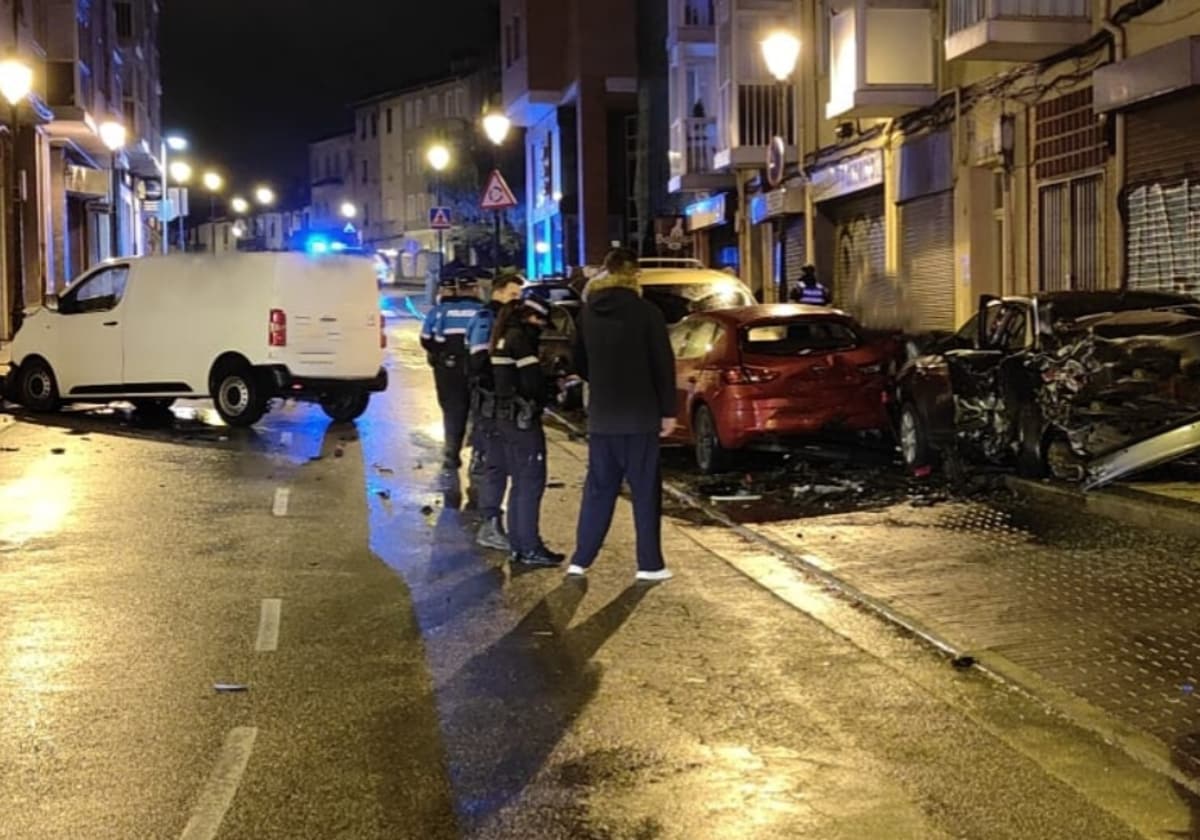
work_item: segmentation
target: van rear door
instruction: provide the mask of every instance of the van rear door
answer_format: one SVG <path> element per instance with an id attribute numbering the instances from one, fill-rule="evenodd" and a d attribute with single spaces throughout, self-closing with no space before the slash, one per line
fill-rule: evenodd
<path id="1" fill-rule="evenodd" d="M 293 376 L 322 378 L 357 379 L 374 377 L 382 365 L 381 326 L 376 279 L 372 262 L 366 258 L 286 254 L 277 262 L 275 304 L 263 326 L 264 340 L 271 342 L 270 355 L 273 360 L 287 365 Z"/>

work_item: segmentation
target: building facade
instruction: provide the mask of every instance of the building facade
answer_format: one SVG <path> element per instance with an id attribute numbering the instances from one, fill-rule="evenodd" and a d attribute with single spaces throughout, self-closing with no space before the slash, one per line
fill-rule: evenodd
<path id="1" fill-rule="evenodd" d="M 1090 0 L 904 0 L 884 4 L 847 0 L 772 6 L 763 0 L 671 0 L 672 188 L 688 200 L 685 225 L 704 258 L 719 263 L 735 241 L 739 273 L 765 300 L 778 296 L 804 263 L 813 263 L 839 303 L 869 321 L 919 331 L 953 329 L 973 314 L 980 294 L 1017 294 L 1043 290 L 1136 287 L 1200 291 L 1200 269 L 1193 230 L 1200 142 L 1186 126 L 1200 99 L 1192 67 L 1199 66 L 1200 14 L 1185 0 L 1139 3 L 1117 8 Z M 754 88 L 768 77 L 757 45 L 772 28 L 791 30 L 803 45 L 796 71 L 773 107 L 757 105 Z M 771 169 L 763 144 L 779 136 L 783 166 Z"/>
<path id="2" fill-rule="evenodd" d="M 116 254 L 139 254 L 163 248 L 162 225 L 155 208 L 162 184 L 162 160 L 157 1 L 153 0 L 9 0 L 0 4 L 0 39 L 34 70 L 34 88 L 16 110 L 17 125 L 4 146 L 4 282 L 0 288 L 4 317 L 0 339 L 10 338 L 18 310 L 58 290 L 89 267 L 114 253 L 114 224 Z M 126 128 L 126 145 L 114 155 L 100 139 L 100 125 L 107 121 L 118 121 Z M 19 225 L 9 223 L 13 198 L 20 200 Z M 17 190 L 10 181 L 15 169 Z"/>
<path id="3" fill-rule="evenodd" d="M 354 217 L 359 213 L 354 203 L 355 193 L 352 181 L 354 174 L 354 160 L 353 156 L 354 136 L 348 133 L 327 138 L 311 143 L 309 148 L 310 211 L 313 228 L 318 230 L 339 229 L 346 224 L 356 222 L 342 211 L 345 204 L 354 206 Z"/>
<path id="4" fill-rule="evenodd" d="M 510 119 L 525 130 L 525 182 L 527 270 L 531 278 L 561 272 L 572 266 L 599 263 L 613 243 L 636 246 L 642 226 L 636 187 L 639 139 L 637 88 L 637 13 L 635 0 L 589 3 L 579 0 L 501 0 L 503 106 Z"/>

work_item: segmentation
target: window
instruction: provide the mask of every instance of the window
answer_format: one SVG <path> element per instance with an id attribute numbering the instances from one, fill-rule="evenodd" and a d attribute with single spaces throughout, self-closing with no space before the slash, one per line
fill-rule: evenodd
<path id="1" fill-rule="evenodd" d="M 410 150 L 405 153 L 404 164 L 405 175 L 412 175 L 414 172 L 414 152 Z"/>
<path id="2" fill-rule="evenodd" d="M 439 99 L 436 94 L 429 97 L 429 111 L 431 118 L 435 118 L 439 116 Z"/>
<path id="3" fill-rule="evenodd" d="M 361 183 L 364 185 L 368 183 L 368 161 L 364 159 L 361 163 Z"/>
<path id="4" fill-rule="evenodd" d="M 456 105 L 456 111 L 455 116 L 462 117 L 467 117 L 466 95 L 466 91 L 460 87 L 455 93 Z"/>
<path id="5" fill-rule="evenodd" d="M 992 305 L 984 312 L 986 348 L 1003 350 L 1009 352 L 1018 352 L 1029 346 L 1027 309 L 1024 303 L 1006 302 Z"/>
<path id="6" fill-rule="evenodd" d="M 378 113 L 372 113 L 370 117 L 371 133 L 371 138 L 377 137 L 378 129 Z"/>
<path id="7" fill-rule="evenodd" d="M 370 225 L 370 209 L 371 205 L 370 202 L 364 202 L 364 211 L 363 222 L 364 226 Z"/>
<path id="8" fill-rule="evenodd" d="M 786 323 L 769 324 L 750 328 L 743 333 L 742 348 L 748 354 L 774 356 L 805 356 L 810 354 L 853 349 L 859 345 L 859 337 L 851 326 L 841 321 L 827 320 L 805 320 Z"/>
<path id="9" fill-rule="evenodd" d="M 352 175 L 353 171 L 353 155 L 351 150 L 347 150 L 346 155 L 346 169 L 345 171 L 347 175 Z"/>
<path id="10" fill-rule="evenodd" d="M 521 21 L 520 16 L 514 16 L 513 21 L 513 62 L 520 61 L 521 57 L 522 38 Z"/>
<path id="11" fill-rule="evenodd" d="M 1040 267 L 1039 288 L 1044 291 L 1101 289 L 1104 281 L 1104 232 L 1102 190 L 1103 184 L 1102 176 L 1098 174 L 1043 186 L 1039 191 L 1039 259 Z"/>
<path id="12" fill-rule="evenodd" d="M 443 116 L 450 117 L 456 116 L 455 111 L 454 96 L 453 92 L 446 92 L 444 95 L 444 111 Z"/>
<path id="13" fill-rule="evenodd" d="M 393 133 L 393 109 L 390 107 L 386 109 L 386 131 L 389 135 Z"/>
<path id="14" fill-rule="evenodd" d="M 367 138 L 367 119 L 364 114 L 360 119 L 360 140 L 365 141 Z"/>
<path id="15" fill-rule="evenodd" d="M 410 101 L 406 101 L 403 106 L 404 110 L 404 128 L 413 128 L 413 103 Z"/>
<path id="16" fill-rule="evenodd" d="M 122 300 L 127 283 L 129 266 L 117 266 L 100 271 L 93 275 L 69 293 L 59 304 L 59 313 L 64 314 L 81 314 L 93 312 L 105 312 L 115 309 Z"/>
<path id="17" fill-rule="evenodd" d="M 415 127 L 419 128 L 423 125 L 424 117 L 424 104 L 423 100 L 416 100 L 414 108 Z"/>
<path id="18" fill-rule="evenodd" d="M 417 217 L 416 202 L 416 196 L 410 193 L 406 198 L 406 212 L 405 216 L 406 220 L 411 220 Z"/>
<path id="19" fill-rule="evenodd" d="M 720 328 L 716 322 L 705 320 L 696 325 L 688 334 L 686 342 L 677 357 L 681 359 L 698 359 L 708 354 L 716 345 L 719 339 Z"/>
<path id="20" fill-rule="evenodd" d="M 132 38 L 133 34 L 133 12 L 132 3 L 127 0 L 119 0 L 114 5 L 117 34 L 119 38 L 125 39 Z"/>

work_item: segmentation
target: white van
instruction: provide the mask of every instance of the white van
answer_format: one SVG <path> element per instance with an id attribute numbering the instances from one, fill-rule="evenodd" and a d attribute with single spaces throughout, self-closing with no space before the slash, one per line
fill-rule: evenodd
<path id="1" fill-rule="evenodd" d="M 244 253 L 219 256 L 185 255 L 108 261 L 86 273 L 59 296 L 30 311 L 14 339 L 6 396 L 34 411 L 55 411 L 63 401 L 129 400 L 140 408 L 166 408 L 177 398 L 211 397 L 221 417 L 232 426 L 250 426 L 264 415 L 272 398 L 285 397 L 317 401 L 334 421 L 349 422 L 366 411 L 370 395 L 388 386 L 383 363 L 385 337 L 373 262 L 363 257 L 293 253 Z"/>

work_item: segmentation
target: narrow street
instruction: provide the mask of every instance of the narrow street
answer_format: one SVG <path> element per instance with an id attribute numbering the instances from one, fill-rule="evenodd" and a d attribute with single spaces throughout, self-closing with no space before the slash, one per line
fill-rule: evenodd
<path id="1" fill-rule="evenodd" d="M 664 536 L 676 579 L 655 587 L 633 584 L 631 512 L 623 503 L 606 551 L 587 580 L 565 580 L 558 571 L 524 572 L 472 544 L 476 521 L 439 477 L 440 419 L 411 310 L 401 296 L 390 301 L 390 388 L 355 426 L 331 426 L 315 406 L 279 406 L 250 433 L 219 427 L 206 403 L 176 406 L 174 418 L 156 424 L 115 409 L 81 408 L 51 419 L 0 415 L 0 838 L 606 838 L 818 838 L 822 840 L 1200 837 L 1200 807 L 1191 792 L 1196 656 L 1193 544 L 1024 503 L 988 486 L 971 498 L 912 496 L 898 478 L 894 497 L 869 505 L 715 506 L 752 529 L 741 533 L 676 501 Z M 935 647 L 860 607 L 811 570 L 843 574 L 852 586 L 970 648 L 984 665 L 996 654 L 1040 676 L 1048 686 L 1124 722 L 1119 737 L 1102 737 L 1055 694 L 1032 696 L 978 668 L 957 668 Z M 570 549 L 586 457 L 585 443 L 553 428 L 543 530 L 552 548 Z M 670 459 L 681 485 L 706 498 L 723 493 L 686 473 L 682 457 Z M 1170 667 L 1136 666 L 1144 655 L 1169 642 Z M 792 486 L 817 483 L 826 468 L 814 463 Z M 1174 559 L 1178 577 L 1163 581 L 1154 570 Z"/>

